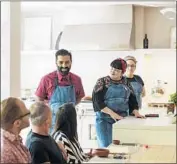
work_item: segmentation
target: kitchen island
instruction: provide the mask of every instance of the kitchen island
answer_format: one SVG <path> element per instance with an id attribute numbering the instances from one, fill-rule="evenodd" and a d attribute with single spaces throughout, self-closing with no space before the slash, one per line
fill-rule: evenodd
<path id="1" fill-rule="evenodd" d="M 176 124 L 172 124 L 173 115 L 167 115 L 165 109 L 153 110 L 147 109 L 149 110 L 142 110 L 139 112 L 143 114 L 152 113 L 158 113 L 160 117 L 154 118 L 139 119 L 132 116 L 127 117 L 124 119 L 119 121 L 113 125 L 113 139 L 116 139 L 121 141 L 122 142 L 126 142 L 137 143 L 155 145 L 176 145 Z"/>
<path id="2" fill-rule="evenodd" d="M 133 152 L 129 151 L 128 154 L 129 154 L 128 158 L 124 159 L 116 159 L 112 157 L 114 156 L 113 154 L 109 154 L 108 157 L 104 157 L 104 158 L 96 156 L 91 159 L 90 160 L 88 163 L 176 163 L 176 146 L 166 145 L 150 145 L 148 146 L 150 147 L 146 148 L 142 145 L 136 150 L 138 151 Z M 120 146 L 111 144 L 108 148 L 111 153 L 117 153 L 121 151 Z M 124 147 L 124 150 L 126 150 L 126 147 Z M 129 148 L 128 146 L 128 150 L 130 150 Z"/>

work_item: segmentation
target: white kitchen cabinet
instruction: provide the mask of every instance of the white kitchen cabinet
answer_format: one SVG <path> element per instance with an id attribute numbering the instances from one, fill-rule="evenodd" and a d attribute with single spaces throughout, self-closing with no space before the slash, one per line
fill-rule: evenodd
<path id="1" fill-rule="evenodd" d="M 97 142 L 96 136 L 95 121 L 95 116 L 93 115 L 86 115 L 79 118 L 78 119 L 78 133 L 79 141 L 81 145 L 82 148 L 96 148 L 98 147 Z"/>

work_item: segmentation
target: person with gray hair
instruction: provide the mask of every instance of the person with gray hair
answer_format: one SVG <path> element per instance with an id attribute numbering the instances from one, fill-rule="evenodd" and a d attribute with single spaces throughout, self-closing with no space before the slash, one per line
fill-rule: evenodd
<path id="1" fill-rule="evenodd" d="M 130 83 L 133 89 L 136 96 L 136 97 L 138 104 L 138 105 L 141 110 L 142 106 L 142 97 L 146 96 L 145 95 L 145 91 L 144 82 L 140 76 L 139 75 L 135 75 L 134 73 L 136 69 L 137 60 L 136 59 L 134 56 L 127 56 L 123 59 L 126 61 L 127 65 L 127 67 L 125 75 L 127 79 Z"/>
<path id="2" fill-rule="evenodd" d="M 26 145 L 29 150 L 31 154 L 32 162 L 33 164 L 48 163 L 62 163 L 60 164 L 66 163 L 66 161 L 63 157 L 62 152 L 59 146 L 55 141 L 49 134 L 49 130 L 51 126 L 52 120 L 52 114 L 49 106 L 44 103 L 45 102 L 40 101 L 39 102 L 35 102 L 30 108 L 30 119 L 31 123 L 32 131 L 30 131 L 27 137 L 26 144 Z"/>

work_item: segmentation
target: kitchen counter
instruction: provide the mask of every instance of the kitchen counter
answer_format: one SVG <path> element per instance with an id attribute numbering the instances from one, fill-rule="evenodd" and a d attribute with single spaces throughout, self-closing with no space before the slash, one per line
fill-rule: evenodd
<path id="1" fill-rule="evenodd" d="M 128 116 L 130 117 L 127 117 L 119 121 L 113 125 L 115 129 L 116 128 L 120 128 L 120 127 L 125 129 L 129 129 L 131 124 L 131 129 L 138 130 L 138 129 L 155 130 L 153 129 L 158 130 L 176 130 L 176 124 L 172 124 L 172 119 L 173 117 L 171 116 L 167 117 L 151 118 L 147 117 L 149 118 L 142 119 L 136 118 L 132 116 Z"/>
<path id="2" fill-rule="evenodd" d="M 167 115 L 165 109 L 152 110 L 148 109 L 149 110 L 143 110 L 139 112 L 143 114 L 152 113 L 158 113 L 160 117 L 156 118 L 149 118 L 141 119 L 130 116 L 123 119 L 119 121 L 113 125 L 113 139 L 118 139 L 122 142 L 137 142 L 142 144 L 161 145 L 176 145 L 176 124 L 172 124 L 173 116 L 174 115 Z"/>
<path id="3" fill-rule="evenodd" d="M 91 159 L 88 163 L 176 163 L 176 146 L 164 145 L 147 145 L 150 147 L 146 148 L 143 146 L 139 147 L 137 150 L 137 151 L 130 153 L 130 154 L 129 158 L 125 159 L 115 159 L 114 160 L 113 155 L 109 154 L 108 158 L 101 158 L 96 156 Z M 118 149 L 120 149 L 120 146 L 111 144 L 108 148 L 110 151 L 114 153 L 119 152 Z"/>

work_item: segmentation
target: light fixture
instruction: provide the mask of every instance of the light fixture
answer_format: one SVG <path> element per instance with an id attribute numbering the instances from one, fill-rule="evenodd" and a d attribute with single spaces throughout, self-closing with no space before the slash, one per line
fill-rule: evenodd
<path id="1" fill-rule="evenodd" d="M 176 17 L 176 8 L 164 8 L 160 10 L 161 15 L 162 14 L 167 18 L 171 20 L 175 19 Z"/>

